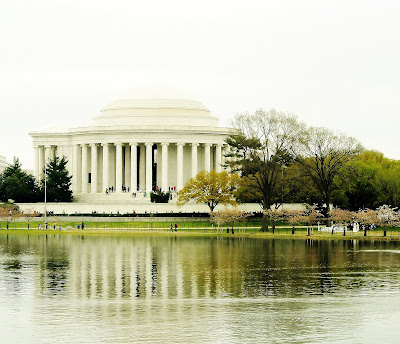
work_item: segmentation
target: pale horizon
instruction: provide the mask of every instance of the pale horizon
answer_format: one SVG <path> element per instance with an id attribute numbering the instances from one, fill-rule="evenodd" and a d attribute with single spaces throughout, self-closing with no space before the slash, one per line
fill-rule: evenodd
<path id="1" fill-rule="evenodd" d="M 16 155 L 25 169 L 33 169 L 32 140 L 28 133 L 53 124 L 62 125 L 89 121 L 108 103 L 133 87 L 151 83 L 161 83 L 180 87 L 204 104 L 220 121 L 221 126 L 226 126 L 230 118 L 240 112 L 253 112 L 260 108 L 293 113 L 309 125 L 326 127 L 358 139 L 365 148 L 380 151 L 388 158 L 400 159 L 400 139 L 397 133 L 400 123 L 399 79 L 400 75 L 398 37 L 400 33 L 400 3 L 393 1 L 340 1 L 325 3 L 316 0 L 302 1 L 210 1 L 196 2 L 172 0 L 167 2 L 157 1 L 142 2 L 118 0 L 111 3 L 104 1 L 88 2 L 39 0 L 34 2 L 20 1 L 1 3 L 0 14 L 3 31 L 0 41 L 3 53 L 0 58 L 1 78 L 2 129 L 0 137 L 0 153 L 10 163 Z"/>

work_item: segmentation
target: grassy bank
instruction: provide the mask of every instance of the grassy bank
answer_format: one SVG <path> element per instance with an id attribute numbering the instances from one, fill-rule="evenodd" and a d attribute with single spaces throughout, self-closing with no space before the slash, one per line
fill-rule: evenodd
<path id="1" fill-rule="evenodd" d="M 1 229 L 0 233 L 15 234 L 52 235 L 96 235 L 119 236 L 151 235 L 158 236 L 197 236 L 255 238 L 293 239 L 310 240 L 366 240 L 370 241 L 374 240 L 395 241 L 400 241 L 400 232 L 397 227 L 395 231 L 388 231 L 386 237 L 383 236 L 383 231 L 379 230 L 369 231 L 365 237 L 363 232 L 354 233 L 348 231 L 344 237 L 342 233 L 332 233 L 319 232 L 315 230 L 308 236 L 306 228 L 296 228 L 296 234 L 291 234 L 291 228 L 281 227 L 276 229 L 275 233 L 269 232 L 260 232 L 259 228 L 235 228 L 234 234 L 225 230 L 221 231 L 210 228 L 178 228 L 178 232 L 157 228 L 149 230 L 145 228 L 119 229 L 120 228 L 96 229 L 65 229 L 59 230 L 50 229 L 44 230 L 20 228 L 14 229 Z"/>

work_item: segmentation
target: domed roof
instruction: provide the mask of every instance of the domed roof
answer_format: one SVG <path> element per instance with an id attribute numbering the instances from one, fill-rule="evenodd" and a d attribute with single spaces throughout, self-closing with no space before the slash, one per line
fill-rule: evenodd
<path id="1" fill-rule="evenodd" d="M 218 126 L 218 118 L 211 116 L 209 111 L 200 101 L 194 100 L 192 96 L 177 88 L 169 86 L 145 86 L 126 93 L 103 108 L 100 115 L 93 118 L 92 124 L 96 126 L 116 126 L 120 125 L 139 126 L 214 126 Z"/>

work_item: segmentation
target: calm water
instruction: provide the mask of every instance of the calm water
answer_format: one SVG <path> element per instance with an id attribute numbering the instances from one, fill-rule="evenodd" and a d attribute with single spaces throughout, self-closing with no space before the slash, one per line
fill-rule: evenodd
<path id="1" fill-rule="evenodd" d="M 0 343 L 268 343 L 400 343 L 400 244 L 393 242 L 324 241 L 320 242 L 281 240 L 194 237 L 116 236 L 18 235 L 0 233 Z"/>

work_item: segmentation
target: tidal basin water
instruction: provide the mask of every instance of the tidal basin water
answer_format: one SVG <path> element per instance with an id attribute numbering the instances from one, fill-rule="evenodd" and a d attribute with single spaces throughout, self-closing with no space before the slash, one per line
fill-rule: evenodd
<path id="1" fill-rule="evenodd" d="M 325 241 L 181 236 L 123 235 L 44 235 L 0 233 L 0 343 L 292 343 L 400 343 L 400 242 Z"/>

